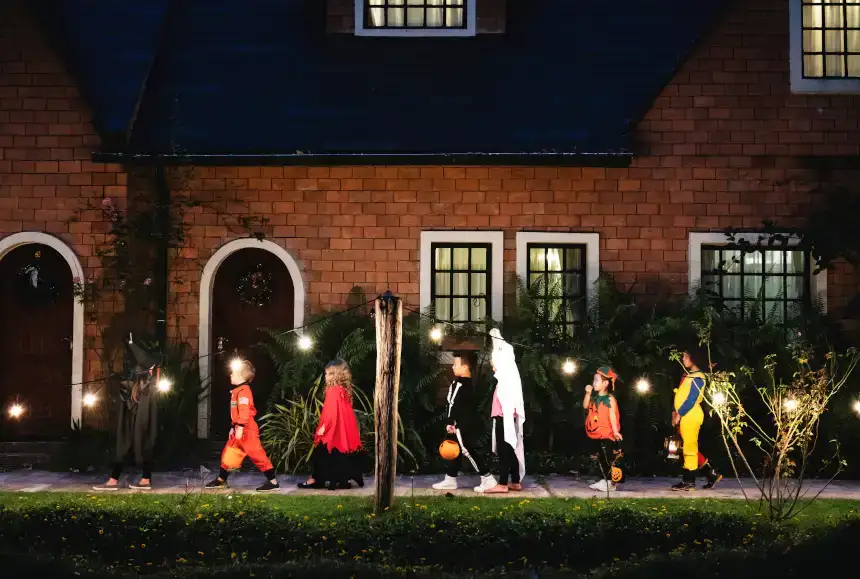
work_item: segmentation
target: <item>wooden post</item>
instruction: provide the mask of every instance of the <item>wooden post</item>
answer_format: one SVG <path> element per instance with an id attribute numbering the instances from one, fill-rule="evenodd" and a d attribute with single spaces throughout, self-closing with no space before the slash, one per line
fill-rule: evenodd
<path id="1" fill-rule="evenodd" d="M 375 469 L 375 512 L 379 514 L 391 506 L 393 501 L 397 460 L 399 379 L 400 371 L 402 339 L 402 301 L 387 291 L 383 296 L 375 301 L 376 340 L 377 358 L 376 381 L 374 396 L 375 435 L 376 464 Z"/>

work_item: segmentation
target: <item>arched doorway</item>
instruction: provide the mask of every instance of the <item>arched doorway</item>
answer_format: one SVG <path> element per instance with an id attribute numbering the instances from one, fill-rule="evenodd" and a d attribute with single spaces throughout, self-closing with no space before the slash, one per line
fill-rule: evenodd
<path id="1" fill-rule="evenodd" d="M 0 431 L 3 440 L 51 440 L 67 434 L 71 418 L 75 419 L 74 401 L 78 402 L 77 418 L 80 418 L 80 386 L 73 363 L 77 326 L 73 279 L 75 273 L 69 259 L 54 247 L 59 242 L 53 238 L 51 244 L 28 241 L 11 237 L 3 239 L 0 249 L 0 317 L 3 321 L 0 337 L 0 350 L 4 357 L 4 366 L 0 376 L 0 402 L 3 406 L 3 427 Z M 8 407 L 17 402 L 26 410 L 20 419 L 9 418 Z M 63 244 L 61 250 L 72 252 Z"/>
<path id="2" fill-rule="evenodd" d="M 255 401 L 259 413 L 264 412 L 270 392 L 277 379 L 276 369 L 266 353 L 254 346 L 269 337 L 258 328 L 289 329 L 302 324 L 304 305 L 304 288 L 297 265 L 284 249 L 271 242 L 250 239 L 231 242 L 220 249 L 206 265 L 201 285 L 200 339 L 201 377 L 210 383 L 209 396 L 201 403 L 198 433 L 201 437 L 224 437 L 229 430 L 229 392 L 231 387 L 226 369 L 234 349 L 251 360 L 257 370 L 255 385 Z M 258 284 L 267 284 L 272 291 L 267 297 L 254 290 L 252 275 L 259 273 Z M 222 356 L 209 356 L 218 351 L 219 343 L 228 354 Z"/>

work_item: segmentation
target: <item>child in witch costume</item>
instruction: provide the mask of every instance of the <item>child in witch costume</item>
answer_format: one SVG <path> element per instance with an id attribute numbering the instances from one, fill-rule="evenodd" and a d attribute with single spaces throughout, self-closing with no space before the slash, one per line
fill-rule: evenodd
<path id="1" fill-rule="evenodd" d="M 352 488 L 348 480 L 353 479 L 360 488 L 364 486 L 360 467 L 359 452 L 362 447 L 358 423 L 352 403 L 353 382 L 351 372 L 346 361 L 339 359 L 328 363 L 325 369 L 325 397 L 314 439 L 313 462 L 312 476 L 304 483 L 297 484 L 298 488 L 307 489 L 325 488 L 327 482 L 329 490 Z"/>
<path id="2" fill-rule="evenodd" d="M 516 363 L 513 347 L 503 339 L 499 330 L 494 328 L 489 332 L 493 342 L 491 361 L 497 383 L 493 397 L 491 413 L 493 425 L 491 434 L 493 452 L 498 456 L 500 473 L 498 483 L 491 477 L 484 479 L 474 490 L 480 493 L 496 494 L 522 490 L 522 484 L 525 474 L 524 446 L 523 441 L 523 425 L 525 418 L 522 384 Z"/>
<path id="3" fill-rule="evenodd" d="M 134 490 L 151 490 L 152 460 L 158 431 L 157 420 L 157 399 L 155 390 L 160 374 L 156 358 L 129 340 L 126 355 L 127 363 L 132 360 L 131 378 L 120 383 L 120 403 L 118 417 L 116 460 L 109 479 L 105 484 L 93 486 L 94 491 L 114 491 L 118 489 L 118 480 L 127 461 L 141 466 L 142 474 L 138 483 L 127 485 Z"/>
<path id="4" fill-rule="evenodd" d="M 594 443 L 597 458 L 603 478 L 589 487 L 592 489 L 604 492 L 616 490 L 616 482 L 612 475 L 621 451 L 617 444 L 622 440 L 620 424 L 620 414 L 618 404 L 613 392 L 618 375 L 613 369 L 607 366 L 602 366 L 596 371 L 592 384 L 586 386 L 583 407 L 587 412 L 585 423 L 586 434 Z"/>
<path id="5" fill-rule="evenodd" d="M 475 424 L 479 422 L 477 405 L 472 382 L 472 371 L 476 366 L 476 358 L 472 352 L 460 352 L 455 355 L 452 367 L 454 379 L 448 388 L 446 414 L 446 431 L 448 436 L 456 440 L 460 448 L 460 454 L 456 459 L 449 461 L 444 480 L 431 486 L 437 490 L 454 490 L 458 487 L 457 477 L 461 464 L 461 457 L 465 458 L 477 474 L 481 476 L 481 485 L 488 488 L 496 486 L 496 481 L 492 476 L 485 460 L 474 451 L 479 428 Z"/>
<path id="6" fill-rule="evenodd" d="M 220 471 L 218 477 L 205 485 L 206 489 L 226 488 L 230 470 L 238 469 L 247 455 L 254 464 L 266 477 L 264 484 L 256 489 L 259 492 L 271 492 L 278 491 L 280 487 L 275 474 L 275 470 L 260 442 L 258 425 L 254 419 L 257 413 L 254 402 L 251 384 L 255 376 L 255 367 L 247 360 L 243 360 L 235 368 L 231 368 L 231 383 L 234 387 L 231 391 L 230 413 L 233 426 L 227 443 L 222 454 Z"/>
<path id="7" fill-rule="evenodd" d="M 708 362 L 707 354 L 700 348 L 694 346 L 683 353 L 682 362 L 687 373 L 675 391 L 672 423 L 679 428 L 683 446 L 683 463 L 682 480 L 670 488 L 677 491 L 694 490 L 697 470 L 708 480 L 703 489 L 713 489 L 722 477 L 699 451 L 698 440 L 700 430 L 704 420 L 704 412 L 701 405 L 706 383 L 706 376 L 699 368 Z"/>

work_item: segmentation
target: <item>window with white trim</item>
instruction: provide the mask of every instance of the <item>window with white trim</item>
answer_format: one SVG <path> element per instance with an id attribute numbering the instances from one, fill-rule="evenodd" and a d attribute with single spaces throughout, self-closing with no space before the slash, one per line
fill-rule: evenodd
<path id="1" fill-rule="evenodd" d="M 599 274 L 599 235 L 594 233 L 521 232 L 517 234 L 517 274 L 526 284 L 533 296 L 545 302 L 549 318 L 561 327 L 561 335 L 574 336 L 581 332 L 587 320 L 589 297 Z"/>
<path id="2" fill-rule="evenodd" d="M 826 284 L 826 271 L 813 276 L 814 265 L 807 250 L 796 247 L 796 240 L 785 245 L 776 244 L 772 246 L 743 251 L 739 246 L 728 243 L 725 235 L 720 233 L 710 234 L 692 233 L 690 239 L 690 274 L 691 290 L 695 290 L 697 286 L 745 319 L 755 319 L 783 323 L 802 314 L 813 302 L 823 300 Z M 758 241 L 760 234 L 742 234 L 741 238 L 753 243 Z"/>
<path id="3" fill-rule="evenodd" d="M 860 0 L 790 0 L 791 85 L 794 92 L 860 92 Z"/>
<path id="4" fill-rule="evenodd" d="M 377 36 L 475 36 L 475 8 L 476 0 L 355 0 L 355 30 L 357 35 Z"/>
<path id="5" fill-rule="evenodd" d="M 432 306 L 437 320 L 457 324 L 480 324 L 490 319 L 501 320 L 503 311 L 502 271 L 503 233 L 496 231 L 426 231 L 421 233 L 420 266 L 421 309 Z"/>

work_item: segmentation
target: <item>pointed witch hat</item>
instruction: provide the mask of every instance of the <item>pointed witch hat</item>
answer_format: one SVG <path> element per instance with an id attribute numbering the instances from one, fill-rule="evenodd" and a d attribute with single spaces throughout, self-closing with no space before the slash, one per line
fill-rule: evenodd
<path id="1" fill-rule="evenodd" d="M 129 342 L 127 346 L 130 357 L 133 363 L 132 370 L 135 373 L 141 373 L 150 371 L 155 366 L 158 364 L 158 360 L 155 355 L 148 352 L 133 342 Z"/>

